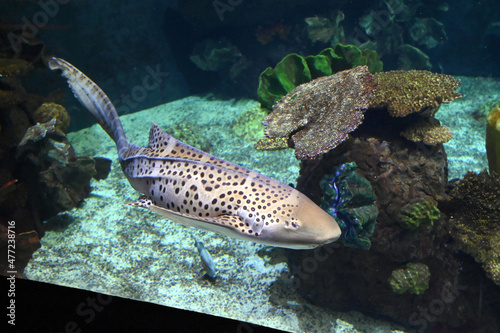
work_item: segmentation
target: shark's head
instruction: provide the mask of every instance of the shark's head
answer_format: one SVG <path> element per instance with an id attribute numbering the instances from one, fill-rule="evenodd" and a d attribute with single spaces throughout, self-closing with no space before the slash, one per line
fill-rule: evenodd
<path id="1" fill-rule="evenodd" d="M 341 236 L 341 230 L 335 219 L 318 206 L 307 197 L 298 191 L 294 191 L 297 197 L 297 204 L 294 209 L 290 212 L 290 216 L 285 217 L 284 222 L 273 226 L 282 230 L 272 230 L 272 237 L 273 245 L 283 247 L 294 249 L 308 249 L 313 248 L 336 241 Z M 262 238 L 267 238 L 267 233 L 264 229 L 262 233 Z"/>

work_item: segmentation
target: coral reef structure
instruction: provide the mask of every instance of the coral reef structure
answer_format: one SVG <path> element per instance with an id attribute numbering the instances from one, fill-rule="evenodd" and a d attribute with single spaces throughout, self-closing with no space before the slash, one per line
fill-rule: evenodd
<path id="1" fill-rule="evenodd" d="M 259 84 L 257 92 L 258 100 L 264 108 L 270 109 L 278 100 L 301 84 L 306 83 L 314 79 L 324 76 L 328 76 L 340 71 L 357 67 L 358 66 L 367 65 L 371 73 L 377 72 L 382 70 L 383 65 L 375 51 L 367 50 L 361 50 L 353 45 L 347 45 L 337 44 L 334 49 L 328 48 L 322 51 L 317 55 L 303 57 L 297 54 L 293 53 L 286 56 L 274 68 L 269 67 L 260 74 L 259 79 Z"/>
<path id="2" fill-rule="evenodd" d="M 295 146 L 296 155 L 298 159 L 311 159 L 332 149 L 347 138 L 349 132 L 353 131 L 363 121 L 363 113 L 366 109 L 371 95 L 376 86 L 367 66 L 360 66 L 354 69 L 343 71 L 333 75 L 319 78 L 299 86 L 281 99 L 273 108 L 273 112 L 265 119 L 266 135 L 271 138 L 286 138 L 291 137 Z"/>
<path id="3" fill-rule="evenodd" d="M 401 268 L 393 270 L 390 277 L 388 281 L 392 289 L 395 293 L 400 294 L 407 292 L 413 294 L 419 295 L 429 288 L 429 282 L 431 274 L 429 269 L 427 265 L 420 263 L 415 263 L 411 262 L 406 264 L 404 268 Z"/>
<path id="4" fill-rule="evenodd" d="M 415 229 L 421 226 L 432 226 L 434 222 L 440 218 L 440 212 L 437 207 L 437 203 L 432 197 L 428 196 L 429 197 L 421 197 L 413 199 L 404 206 L 401 209 L 399 221 L 402 226 L 407 229 Z"/>
<path id="5" fill-rule="evenodd" d="M 494 174 L 490 175 L 485 171 L 478 174 L 471 172 L 467 173 L 463 179 L 451 190 L 447 201 L 443 203 L 444 209 L 451 217 L 450 223 L 453 226 L 452 233 L 457 242 L 458 248 L 474 257 L 477 262 L 481 263 L 488 276 L 498 285 L 500 285 L 500 191 L 500 177 Z"/>
<path id="6" fill-rule="evenodd" d="M 427 145 L 435 146 L 440 143 L 445 143 L 451 140 L 453 136 L 452 131 L 446 126 L 439 125 L 439 121 L 432 119 L 420 119 L 416 122 L 408 126 L 405 130 L 400 133 L 403 137 L 410 141 L 415 142 L 422 142 Z"/>
<path id="7" fill-rule="evenodd" d="M 332 174 L 325 175 L 320 182 L 320 187 L 323 193 L 321 201 L 321 207 L 332 216 L 334 217 L 342 230 L 343 236 L 340 240 L 346 247 L 358 247 L 364 249 L 369 249 L 371 245 L 370 238 L 374 231 L 378 210 L 375 205 L 375 197 L 370 184 L 366 179 L 355 172 L 357 167 L 355 163 L 347 163 L 336 168 Z"/>
<path id="8" fill-rule="evenodd" d="M 486 136 L 486 148 L 488 160 L 489 168 L 490 172 L 493 171 L 500 175 L 500 104 L 491 110 L 487 117 Z"/>
<path id="9" fill-rule="evenodd" d="M 462 96 L 455 91 L 461 82 L 448 75 L 438 74 L 427 71 L 417 70 L 411 70 L 407 71 L 396 71 L 382 72 L 374 74 L 375 79 L 378 85 L 378 89 L 372 96 L 370 103 L 370 108 L 386 108 L 392 117 L 403 117 L 416 112 L 424 112 L 429 110 L 431 115 L 435 115 L 434 114 L 441 103 L 447 103 Z"/>

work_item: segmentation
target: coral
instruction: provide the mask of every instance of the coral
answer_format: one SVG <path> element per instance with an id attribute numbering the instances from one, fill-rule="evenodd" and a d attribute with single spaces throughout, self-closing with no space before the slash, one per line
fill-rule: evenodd
<path id="1" fill-rule="evenodd" d="M 449 75 L 439 74 L 421 70 L 410 70 L 408 71 L 396 71 L 382 72 L 374 74 L 374 78 L 378 84 L 378 89 L 372 96 L 370 103 L 370 108 L 387 108 L 391 116 L 396 117 L 403 117 L 413 113 L 430 110 L 432 116 L 441 103 L 447 103 L 462 96 L 455 91 L 461 82 Z"/>
<path id="2" fill-rule="evenodd" d="M 488 160 L 489 170 L 500 174 L 500 104 L 491 110 L 487 117 L 486 136 L 486 149 Z"/>
<path id="3" fill-rule="evenodd" d="M 31 63 L 21 59 L 10 59 L 0 58 L 0 77 L 18 76 L 32 69 L 33 65 Z"/>
<path id="4" fill-rule="evenodd" d="M 79 157 L 73 161 L 69 161 L 63 165 L 55 163 L 45 170 L 40 172 L 40 181 L 42 192 L 43 200 L 45 204 L 44 210 L 57 212 L 71 209 L 75 207 L 83 198 L 87 197 L 90 191 L 89 181 L 96 173 L 94 160 L 87 157 Z"/>
<path id="5" fill-rule="evenodd" d="M 428 266 L 424 264 L 420 263 L 416 263 L 410 262 L 403 268 L 393 270 L 390 277 L 389 277 L 388 281 L 392 289 L 395 293 L 400 294 L 407 292 L 412 294 L 419 295 L 423 292 L 429 288 L 429 282 L 431 274 Z"/>
<path id="6" fill-rule="evenodd" d="M 65 133 L 68 129 L 70 124 L 70 117 L 68 113 L 64 107 L 58 104 L 54 103 L 44 103 L 37 109 L 33 115 L 34 120 L 39 123 L 44 123 L 49 121 L 54 118 L 59 122 L 56 126 L 60 130 Z"/>
<path id="7" fill-rule="evenodd" d="M 314 43 L 317 42 L 328 43 L 333 39 L 333 44 L 345 41 L 344 31 L 340 23 L 344 20 L 345 16 L 343 12 L 338 10 L 332 14 L 333 23 L 329 18 L 315 16 L 306 18 L 305 21 L 307 25 L 307 30 L 309 39 Z"/>
<path id="8" fill-rule="evenodd" d="M 349 132 L 353 131 L 363 121 L 363 112 L 367 109 L 369 99 L 376 86 L 367 66 L 361 66 L 354 69 L 343 71 L 327 77 L 322 77 L 301 85 L 285 96 L 273 107 L 273 112 L 265 119 L 266 135 L 271 138 L 287 138 L 291 136 L 295 146 L 297 159 L 311 159 L 332 149 L 347 138 Z"/>
<path id="9" fill-rule="evenodd" d="M 262 150 L 278 150 L 282 149 L 289 148 L 288 139 L 289 138 L 273 138 L 273 139 L 266 137 L 264 137 L 259 140 L 254 146 L 255 149 Z"/>
<path id="10" fill-rule="evenodd" d="M 56 133 L 57 129 L 56 130 L 58 121 L 54 118 L 44 123 L 35 125 L 30 127 L 26 132 L 24 136 L 18 146 L 25 146 L 29 141 L 34 142 L 41 140 L 49 133 Z M 19 153 L 21 151 L 18 151 L 18 155 Z"/>
<path id="11" fill-rule="evenodd" d="M 399 56 L 398 63 L 398 68 L 402 70 L 409 70 L 413 69 L 422 70 L 432 70 L 432 65 L 429 56 L 425 54 L 422 50 L 412 45 L 406 44 L 402 44 L 398 49 Z"/>
<path id="12" fill-rule="evenodd" d="M 405 229 L 415 229 L 421 226 L 432 226 L 440 217 L 440 212 L 437 207 L 437 203 L 430 195 L 425 197 L 417 198 L 411 200 L 404 206 L 402 208 L 400 213 L 399 222 Z"/>
<path id="13" fill-rule="evenodd" d="M 225 69 L 230 71 L 232 76 L 236 76 L 242 70 L 246 68 L 242 63 L 245 63 L 245 59 L 237 47 L 232 44 L 227 40 L 223 39 L 220 41 L 215 41 L 210 39 L 206 39 L 199 43 L 196 44 L 190 57 L 191 61 L 196 64 L 197 67 L 205 71 L 220 71 Z"/>
<path id="14" fill-rule="evenodd" d="M 270 108 L 283 96 L 294 89 L 300 84 L 311 81 L 311 74 L 308 66 L 304 58 L 297 54 L 293 53 L 286 56 L 278 63 L 274 69 L 269 67 L 260 74 L 259 79 L 259 84 L 257 92 L 259 102 L 261 103 L 262 107 Z"/>
<path id="15" fill-rule="evenodd" d="M 262 123 L 268 112 L 263 111 L 261 107 L 255 106 L 243 111 L 239 116 L 236 122 L 233 127 L 235 135 L 246 141 L 254 142 L 261 138 L 264 134 L 264 127 Z"/>
<path id="16" fill-rule="evenodd" d="M 322 51 L 318 55 L 303 57 L 294 53 L 287 55 L 277 64 L 275 68 L 269 67 L 260 74 L 259 79 L 259 84 L 257 92 L 258 100 L 264 108 L 270 109 L 278 100 L 301 84 L 306 83 L 322 76 L 328 76 L 340 71 L 364 65 L 367 65 L 371 73 L 382 70 L 383 65 L 375 51 L 367 50 L 361 50 L 353 45 L 345 45 L 337 44 L 334 49 L 328 48 Z"/>
<path id="17" fill-rule="evenodd" d="M 476 261 L 482 264 L 487 275 L 498 285 L 500 285 L 500 191 L 500 177 L 497 175 L 489 175 L 485 170 L 479 174 L 471 172 L 467 173 L 464 177 L 449 193 L 448 201 L 443 204 L 445 210 L 448 215 L 452 217 L 450 221 L 453 226 L 452 235 L 456 239 L 459 249 L 473 256 Z"/>
<path id="18" fill-rule="evenodd" d="M 451 140 L 453 135 L 450 129 L 445 126 L 441 126 L 437 120 L 433 119 L 421 119 L 416 122 L 410 125 L 403 131 L 401 133 L 402 136 L 411 141 L 416 142 L 422 142 L 425 144 L 434 146 L 438 144 L 445 143 Z"/>
<path id="19" fill-rule="evenodd" d="M 420 45 L 423 45 L 429 49 L 446 42 L 448 38 L 444 29 L 444 25 L 440 22 L 433 18 L 416 18 L 413 24 L 409 30 L 409 34 L 413 41 Z"/>
<path id="20" fill-rule="evenodd" d="M 378 210 L 375 205 L 375 196 L 369 182 L 354 171 L 357 167 L 356 163 L 346 163 L 336 168 L 332 174 L 325 175 L 320 182 L 320 187 L 323 193 L 321 203 L 321 207 L 335 219 L 342 230 L 343 237 L 340 241 L 347 247 L 357 247 L 368 250 L 371 246 L 370 239 L 374 231 Z"/>

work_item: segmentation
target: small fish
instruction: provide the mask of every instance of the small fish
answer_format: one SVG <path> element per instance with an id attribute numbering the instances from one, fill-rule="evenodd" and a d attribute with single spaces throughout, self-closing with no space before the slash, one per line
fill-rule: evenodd
<path id="1" fill-rule="evenodd" d="M 93 82 L 75 67 L 64 60 L 52 57 L 47 61 L 50 69 L 60 69 L 77 99 L 91 112 L 101 126 L 116 143 L 120 163 L 123 171 L 132 187 L 145 195 L 131 205 L 149 209 L 181 224 L 215 232 L 228 236 L 274 246 L 295 249 L 303 249 L 314 248 L 337 240 L 341 234 L 341 230 L 334 219 L 303 194 L 291 187 L 246 168 L 215 157 L 182 142 L 161 130 L 154 122 L 150 131 L 148 148 L 140 147 L 128 141 L 115 108 L 104 92 Z"/>
<path id="2" fill-rule="evenodd" d="M 217 276 L 217 273 L 215 269 L 215 265 L 209 253 L 205 248 L 202 242 L 194 238 L 195 244 L 198 250 L 202 263 L 203 268 L 199 273 L 200 278 L 206 276 L 210 279 L 214 280 Z"/>

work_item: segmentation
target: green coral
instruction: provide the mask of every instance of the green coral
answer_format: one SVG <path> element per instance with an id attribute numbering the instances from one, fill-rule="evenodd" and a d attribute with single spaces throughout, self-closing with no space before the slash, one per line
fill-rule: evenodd
<path id="1" fill-rule="evenodd" d="M 347 45 L 337 44 L 334 49 L 328 48 L 322 51 L 317 55 L 303 57 L 295 53 L 290 54 L 286 56 L 277 64 L 275 68 L 269 67 L 260 74 L 259 79 L 259 86 L 257 92 L 258 100 L 264 108 L 270 109 L 278 100 L 301 84 L 308 82 L 319 77 L 331 75 L 339 71 L 353 68 L 364 65 L 368 66 L 371 73 L 377 72 L 382 70 L 383 65 L 375 51 L 369 50 L 361 50 L 353 45 Z"/>
<path id="2" fill-rule="evenodd" d="M 395 293 L 400 294 L 407 292 L 414 294 L 419 295 L 424 291 L 428 289 L 429 285 L 430 275 L 430 271 L 427 265 L 420 263 L 415 263 L 409 262 L 404 268 L 396 269 L 394 270 L 388 280 L 389 284 L 391 288 Z"/>
<path id="3" fill-rule="evenodd" d="M 355 247 L 365 249 L 369 249 L 371 245 L 370 238 L 374 231 L 378 210 L 375 205 L 375 195 L 372 189 L 370 182 L 355 172 L 357 166 L 355 162 L 344 164 L 336 168 L 333 174 L 325 175 L 320 182 L 320 187 L 323 193 L 321 208 L 334 217 L 342 230 L 343 236 L 340 240 L 346 247 Z"/>
<path id="4" fill-rule="evenodd" d="M 440 212 L 437 206 L 437 202 L 431 197 L 427 196 L 427 197 L 413 199 L 402 208 L 400 214 L 399 218 L 399 222 L 404 228 L 409 229 L 415 229 L 421 226 L 432 226 L 434 222 L 440 218 Z"/>

